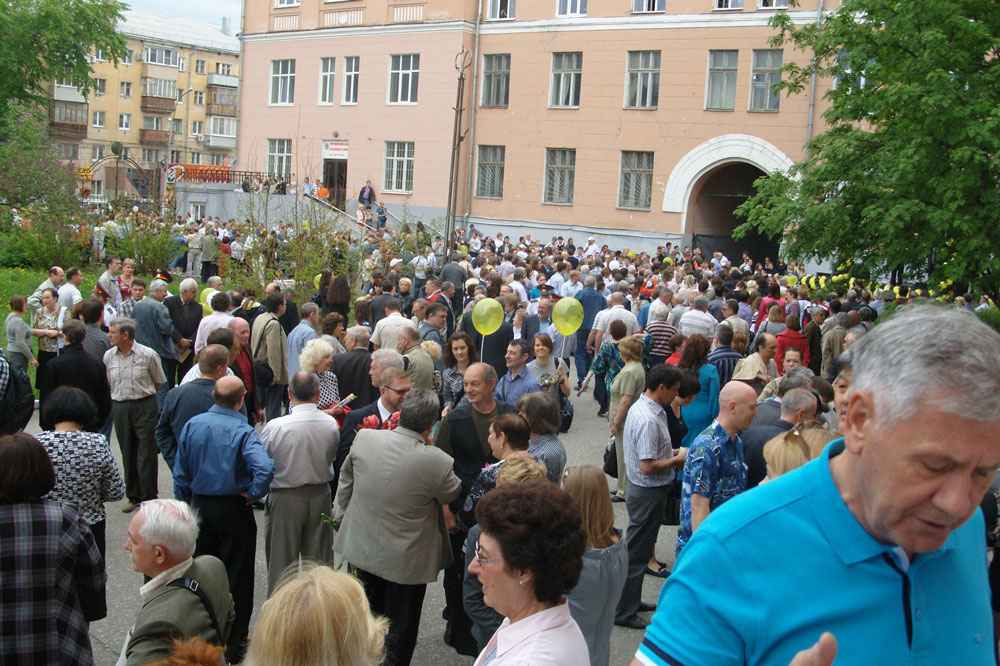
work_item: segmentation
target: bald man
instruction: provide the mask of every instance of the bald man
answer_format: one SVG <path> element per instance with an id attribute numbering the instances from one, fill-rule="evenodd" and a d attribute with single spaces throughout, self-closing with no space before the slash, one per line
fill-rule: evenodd
<path id="1" fill-rule="evenodd" d="M 733 497 L 744 491 L 747 486 L 747 471 L 744 463 L 743 448 L 739 433 L 748 428 L 757 413 L 755 390 L 745 382 L 730 381 L 721 389 L 719 398 L 720 406 L 719 416 L 693 442 L 688 451 L 683 470 L 680 521 L 676 550 L 678 556 L 692 534 L 711 512 Z"/>

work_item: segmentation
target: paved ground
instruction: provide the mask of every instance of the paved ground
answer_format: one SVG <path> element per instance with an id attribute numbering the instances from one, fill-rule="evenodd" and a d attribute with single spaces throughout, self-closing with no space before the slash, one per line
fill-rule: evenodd
<path id="1" fill-rule="evenodd" d="M 124 638 L 141 606 L 137 591 L 142 583 L 142 576 L 132 570 L 130 557 L 123 547 L 130 516 L 121 512 L 122 502 L 108 503 L 107 537 L 109 577 L 107 591 L 109 613 L 108 617 L 91 625 L 91 634 L 96 662 L 99 666 L 114 666 Z M 567 449 L 569 465 L 593 464 L 600 466 L 608 435 L 607 420 L 596 416 L 597 405 L 588 391 L 578 398 L 573 394 L 575 418 L 571 431 L 560 437 Z M 441 618 L 444 597 L 439 577 L 439 583 L 428 585 L 419 637 L 413 661 L 414 665 L 467 666 L 473 664 L 474 658 L 460 656 L 443 643 L 444 622 Z M 629 664 L 642 635 L 639 631 L 614 627 L 612 635 L 611 664 Z M 262 512 L 256 512 L 258 527 L 258 541 L 255 592 L 255 612 L 252 622 L 256 623 L 266 589 Z M 657 547 L 657 557 L 672 566 L 677 528 L 664 526 L 661 530 Z M 161 459 L 159 481 L 160 497 L 173 497 L 171 474 Z M 643 599 L 655 603 L 663 580 L 646 575 Z M 614 503 L 616 525 L 624 531 L 628 523 L 624 503 Z M 38 432 L 37 417 L 28 428 L 29 432 Z M 120 463 L 117 442 L 112 442 L 112 448 Z"/>

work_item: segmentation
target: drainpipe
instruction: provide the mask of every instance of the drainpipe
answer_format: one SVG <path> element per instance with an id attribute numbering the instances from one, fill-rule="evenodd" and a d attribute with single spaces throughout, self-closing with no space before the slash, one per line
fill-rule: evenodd
<path id="1" fill-rule="evenodd" d="M 237 59 L 238 65 L 238 82 L 237 107 L 237 149 L 233 151 L 233 156 L 231 164 L 234 169 L 238 166 L 238 140 L 241 124 L 240 113 L 240 103 L 242 95 L 243 63 L 244 54 L 245 16 L 245 9 L 246 3 L 241 3 L 241 21 L 238 35 L 239 43 L 239 51 Z"/>
<path id="2" fill-rule="evenodd" d="M 466 194 L 466 208 L 464 218 L 464 222 L 467 229 L 469 217 L 471 213 L 471 203 L 473 183 L 476 116 L 478 105 L 478 72 L 480 32 L 483 0 L 478 0 L 477 5 L 477 13 L 475 29 L 475 37 L 473 55 L 473 80 L 469 135 L 469 146 L 467 166 L 468 172 Z"/>
<path id="3" fill-rule="evenodd" d="M 816 60 L 814 55 L 814 70 L 811 75 L 810 88 L 809 107 L 807 125 L 806 152 L 806 160 L 810 159 L 810 150 L 808 145 L 813 137 L 814 121 L 814 114 L 816 102 L 816 95 L 817 75 L 815 69 Z M 819 0 L 819 2 L 816 19 L 816 23 L 818 30 L 821 24 L 824 0 Z"/>

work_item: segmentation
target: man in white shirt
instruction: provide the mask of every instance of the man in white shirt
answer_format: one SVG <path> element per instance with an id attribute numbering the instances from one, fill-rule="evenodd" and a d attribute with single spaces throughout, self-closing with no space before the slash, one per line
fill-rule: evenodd
<path id="1" fill-rule="evenodd" d="M 60 306 L 71 310 L 78 303 L 83 300 L 79 287 L 83 282 L 83 275 L 79 268 L 74 266 L 65 271 L 65 281 L 62 286 L 58 289 L 58 302 Z"/>
<path id="2" fill-rule="evenodd" d="M 700 334 L 710 339 L 714 338 L 717 324 L 718 323 L 712 315 L 707 312 L 708 301 L 704 296 L 699 296 L 695 298 L 691 309 L 683 314 L 680 318 L 679 327 L 680 331 L 686 336 L 696 334 Z"/>
<path id="3" fill-rule="evenodd" d="M 403 316 L 401 312 L 401 302 L 395 298 L 389 298 L 385 305 L 386 316 L 376 324 L 371 337 L 371 342 L 375 350 L 383 348 L 392 349 L 396 348 L 399 332 L 404 328 L 416 328 L 411 320 Z"/>
<path id="4" fill-rule="evenodd" d="M 194 351 L 197 356 L 207 343 L 208 336 L 217 329 L 225 329 L 232 318 L 228 311 L 231 305 L 231 301 L 228 294 L 220 291 L 212 296 L 210 303 L 212 310 L 211 314 L 201 319 L 197 331 L 195 340 Z"/>
<path id="5" fill-rule="evenodd" d="M 612 322 L 621 320 L 626 324 L 627 330 L 627 337 L 639 332 L 640 328 L 636 316 L 630 311 L 624 307 L 624 294 L 619 291 L 614 293 L 608 298 L 609 308 L 601 320 L 601 327 L 598 331 L 594 343 L 595 349 L 599 349 L 603 339 L 607 337 L 610 341 L 609 330 Z"/>
<path id="6" fill-rule="evenodd" d="M 561 297 L 575 297 L 578 292 L 585 287 L 580 280 L 580 271 L 576 270 L 572 270 L 569 275 L 569 281 L 564 283 L 561 288 L 559 293 Z"/>
<path id="7" fill-rule="evenodd" d="M 659 321 L 666 321 L 668 315 L 670 311 L 673 300 L 673 292 L 665 285 L 659 285 L 654 292 L 654 297 L 649 307 L 648 318 L 648 322 Z"/>
<path id="8" fill-rule="evenodd" d="M 265 550 L 268 574 L 268 594 L 272 593 L 286 568 L 301 558 L 323 564 L 332 562 L 333 529 L 322 519 L 322 514 L 329 512 L 332 504 L 330 482 L 333 478 L 332 464 L 335 458 L 340 437 L 337 421 L 317 408 L 321 384 L 316 374 L 300 370 L 291 377 L 288 390 L 291 407 L 288 415 L 269 421 L 261 434 L 262 445 L 275 464 L 275 473 L 266 502 L 265 515 Z"/>

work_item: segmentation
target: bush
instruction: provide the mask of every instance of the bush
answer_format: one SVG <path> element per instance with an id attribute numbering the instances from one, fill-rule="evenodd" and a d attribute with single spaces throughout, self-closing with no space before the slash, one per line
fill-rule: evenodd
<path id="1" fill-rule="evenodd" d="M 975 313 L 979 318 L 982 321 L 999 333 L 1000 333 L 1000 309 L 994 307 L 976 311 Z"/>
<path id="2" fill-rule="evenodd" d="M 27 267 L 32 266 L 32 254 L 23 234 L 12 232 L 0 234 L 0 267 L 8 268 Z"/>

